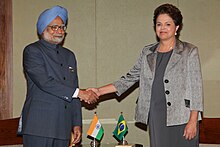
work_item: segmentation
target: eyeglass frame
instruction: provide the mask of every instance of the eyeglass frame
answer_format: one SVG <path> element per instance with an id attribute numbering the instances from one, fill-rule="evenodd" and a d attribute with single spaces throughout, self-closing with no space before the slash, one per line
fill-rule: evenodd
<path id="1" fill-rule="evenodd" d="M 51 30 L 55 31 L 59 31 L 57 30 L 59 29 L 63 31 L 66 31 L 67 27 L 66 25 L 49 25 L 51 26 L 47 26 L 51 28 Z"/>

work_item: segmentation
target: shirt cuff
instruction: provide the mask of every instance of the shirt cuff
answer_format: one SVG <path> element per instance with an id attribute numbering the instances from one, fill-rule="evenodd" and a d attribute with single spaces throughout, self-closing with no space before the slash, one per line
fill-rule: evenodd
<path id="1" fill-rule="evenodd" d="M 73 98 L 78 98 L 79 91 L 79 87 L 78 89 L 77 87 L 72 97 Z"/>

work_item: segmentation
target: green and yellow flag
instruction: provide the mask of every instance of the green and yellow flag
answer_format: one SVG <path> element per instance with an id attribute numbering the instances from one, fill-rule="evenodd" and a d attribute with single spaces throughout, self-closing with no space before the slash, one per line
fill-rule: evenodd
<path id="1" fill-rule="evenodd" d="M 113 133 L 114 136 L 121 141 L 122 141 L 123 138 L 126 133 L 127 133 L 128 129 L 127 125 L 122 114 L 119 116 L 119 117 L 117 125 Z"/>

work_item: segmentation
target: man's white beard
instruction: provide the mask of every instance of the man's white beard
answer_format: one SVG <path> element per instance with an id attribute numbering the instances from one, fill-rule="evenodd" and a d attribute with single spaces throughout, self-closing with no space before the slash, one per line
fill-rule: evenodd
<path id="1" fill-rule="evenodd" d="M 63 39 L 64 39 L 64 35 L 58 34 L 50 35 L 52 34 L 50 34 L 46 31 L 45 31 L 42 36 L 42 38 L 48 42 L 52 43 L 53 44 L 58 44 L 62 43 Z"/>

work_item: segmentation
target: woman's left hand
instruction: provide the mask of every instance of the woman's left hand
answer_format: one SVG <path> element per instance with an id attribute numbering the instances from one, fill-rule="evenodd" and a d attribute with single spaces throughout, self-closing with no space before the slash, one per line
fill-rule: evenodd
<path id="1" fill-rule="evenodd" d="M 189 121 L 186 126 L 184 130 L 184 134 L 182 135 L 186 138 L 185 139 L 189 140 L 193 139 L 196 135 L 197 131 L 197 121 Z"/>

